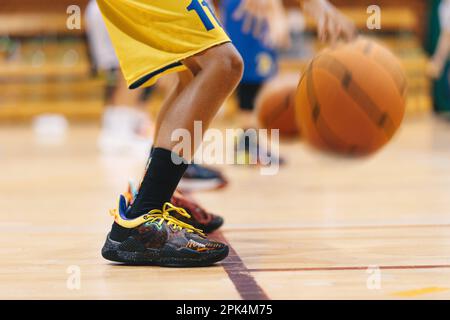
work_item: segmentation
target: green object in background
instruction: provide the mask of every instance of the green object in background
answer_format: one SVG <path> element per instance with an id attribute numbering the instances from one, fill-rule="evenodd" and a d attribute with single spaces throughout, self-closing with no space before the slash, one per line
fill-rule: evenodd
<path id="1" fill-rule="evenodd" d="M 450 67 L 450 62 L 447 62 L 445 69 L 441 78 L 433 82 L 433 89 L 432 89 L 434 104 L 434 108 L 435 112 L 450 112 L 450 83 L 449 79 Z M 433 54 L 437 46 L 440 33 L 439 15 L 438 11 L 441 0 L 431 0 L 430 3 L 429 17 L 428 32 L 428 36 L 426 42 L 426 48 L 427 52 L 431 55 Z"/>

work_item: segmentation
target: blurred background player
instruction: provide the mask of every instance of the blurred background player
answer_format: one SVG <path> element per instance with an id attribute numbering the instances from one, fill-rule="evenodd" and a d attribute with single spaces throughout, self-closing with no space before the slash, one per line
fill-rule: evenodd
<path id="1" fill-rule="evenodd" d="M 224 26 L 231 39 L 243 58 L 245 67 L 242 80 L 236 90 L 239 110 L 237 118 L 238 127 L 246 130 L 258 127 L 254 111 L 255 107 L 255 100 L 263 85 L 266 81 L 278 73 L 278 48 L 287 47 L 289 43 L 289 27 L 287 23 L 287 17 L 281 0 L 265 0 L 261 1 L 249 0 L 221 0 L 220 5 L 220 11 Z M 257 138 L 252 135 L 243 133 L 237 140 L 237 155 L 240 159 L 239 163 L 249 163 L 252 158 L 256 163 L 260 163 L 259 154 L 269 155 L 266 150 L 260 150 L 262 147 Z M 272 161 L 278 162 L 282 159 L 273 159 L 271 154 Z M 271 12 L 269 20 L 266 12 Z"/>
<path id="2" fill-rule="evenodd" d="M 427 72 L 429 76 L 436 80 L 440 78 L 445 70 L 447 70 L 446 67 L 449 58 L 450 52 L 450 0 L 444 0 L 439 4 L 438 11 L 439 20 L 440 28 L 440 33 L 437 45 L 434 53 L 429 63 Z M 450 84 L 450 74 L 444 75 L 445 79 L 443 80 Z"/>
<path id="3" fill-rule="evenodd" d="M 429 75 L 434 78 L 438 78 L 443 72 L 449 56 L 450 52 L 450 0 L 443 0 L 439 6 L 439 17 L 441 29 L 441 32 L 436 50 L 431 58 L 431 60 L 428 69 Z"/>
<path id="4" fill-rule="evenodd" d="M 146 108 L 147 101 L 151 94 L 152 87 L 136 90 L 129 90 L 126 83 L 119 70 L 120 66 L 99 8 L 95 0 L 91 0 L 86 9 L 86 26 L 94 73 L 102 72 L 107 79 L 106 98 L 106 104 L 102 122 L 102 129 L 99 137 L 98 144 L 101 151 L 107 153 L 117 153 L 129 151 L 135 151 L 140 154 L 149 154 L 154 128 Z M 225 187 L 228 182 L 220 171 L 191 163 L 185 173 L 179 187 L 185 191 L 193 191 L 215 189 Z"/>
<path id="5" fill-rule="evenodd" d="M 102 152 L 111 153 L 129 152 L 134 150 L 140 153 L 148 153 L 152 142 L 151 137 L 153 129 L 152 123 L 145 109 L 145 103 L 150 91 L 149 89 L 132 91 L 128 89 L 125 81 L 120 73 L 118 60 L 106 29 L 101 13 L 95 0 L 91 0 L 88 4 L 85 12 L 86 28 L 94 74 L 102 73 L 106 79 L 105 102 L 106 103 L 102 120 L 102 127 L 98 142 L 99 147 Z"/>
<path id="6" fill-rule="evenodd" d="M 434 0 L 429 3 L 430 9 L 430 16 L 428 29 L 429 33 L 427 38 L 428 42 L 428 50 L 432 56 L 427 69 L 428 75 L 434 80 L 433 87 L 433 98 L 434 111 L 438 114 L 450 114 L 450 68 L 449 62 L 450 46 L 450 0 Z"/>

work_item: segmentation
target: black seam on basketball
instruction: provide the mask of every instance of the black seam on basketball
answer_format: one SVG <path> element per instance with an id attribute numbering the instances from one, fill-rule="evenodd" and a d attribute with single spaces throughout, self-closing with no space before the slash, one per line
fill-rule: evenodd
<path id="1" fill-rule="evenodd" d="M 348 150 L 348 154 L 353 155 L 358 153 L 358 147 L 355 145 L 351 145 Z"/>
<path id="2" fill-rule="evenodd" d="M 317 103 L 316 105 L 314 105 L 312 112 L 313 120 L 314 118 L 314 123 L 316 123 L 317 122 L 320 115 L 320 107 Z"/>
<path id="3" fill-rule="evenodd" d="M 352 81 L 352 75 L 348 70 L 344 75 L 342 79 L 341 83 L 344 88 L 348 89 L 348 88 Z"/>
<path id="4" fill-rule="evenodd" d="M 388 118 L 388 116 L 385 112 L 381 117 L 379 121 L 378 126 L 382 128 L 385 126 L 385 123 Z"/>
<path id="5" fill-rule="evenodd" d="M 312 69 L 313 63 L 317 58 L 311 62 L 309 67 L 306 72 L 306 81 L 307 97 L 309 101 L 309 104 L 312 108 L 311 115 L 316 125 L 316 129 L 323 142 L 331 149 L 334 149 L 334 147 L 338 147 L 342 149 L 348 149 L 347 144 L 339 138 L 327 124 L 324 118 L 320 116 L 320 106 L 316 97 L 315 91 L 313 86 Z"/>
<path id="6" fill-rule="evenodd" d="M 284 100 L 284 102 L 280 105 L 271 113 L 269 118 L 267 121 L 270 127 L 271 126 L 272 128 L 272 125 L 282 114 L 285 110 L 289 108 L 290 98 L 291 95 L 289 94 Z M 280 128 L 276 128 L 274 129 L 278 129 Z M 270 122 L 269 120 L 270 118 Z"/>
<path id="7" fill-rule="evenodd" d="M 320 59 L 318 62 L 318 68 L 322 67 L 336 77 L 351 98 L 364 112 L 373 123 L 378 127 L 382 129 L 389 138 L 392 137 L 395 132 L 395 128 L 392 120 L 386 112 L 382 112 L 375 103 L 365 92 L 349 74 L 351 75 L 351 72 L 341 63 L 336 59 L 328 55 L 324 55 L 325 59 Z"/>

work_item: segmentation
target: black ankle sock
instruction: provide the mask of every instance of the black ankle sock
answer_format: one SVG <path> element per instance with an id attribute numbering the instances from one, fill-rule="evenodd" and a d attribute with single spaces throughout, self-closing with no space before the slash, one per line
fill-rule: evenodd
<path id="1" fill-rule="evenodd" d="M 161 209 L 165 202 L 169 202 L 177 186 L 187 167 L 186 161 L 182 158 L 169 150 L 161 148 L 154 148 L 144 177 L 141 184 L 138 194 L 127 215 L 128 218 L 135 218 L 144 214 L 153 209 Z"/>

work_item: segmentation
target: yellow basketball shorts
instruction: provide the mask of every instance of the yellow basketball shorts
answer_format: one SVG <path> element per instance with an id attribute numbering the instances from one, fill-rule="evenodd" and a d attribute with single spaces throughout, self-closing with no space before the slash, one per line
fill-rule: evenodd
<path id="1" fill-rule="evenodd" d="M 185 70 L 182 60 L 201 52 L 216 45 L 231 41 L 215 16 L 207 0 L 97 0 L 122 69 L 125 78 L 130 89 L 149 86 L 155 83 L 158 78 L 167 73 Z"/>

